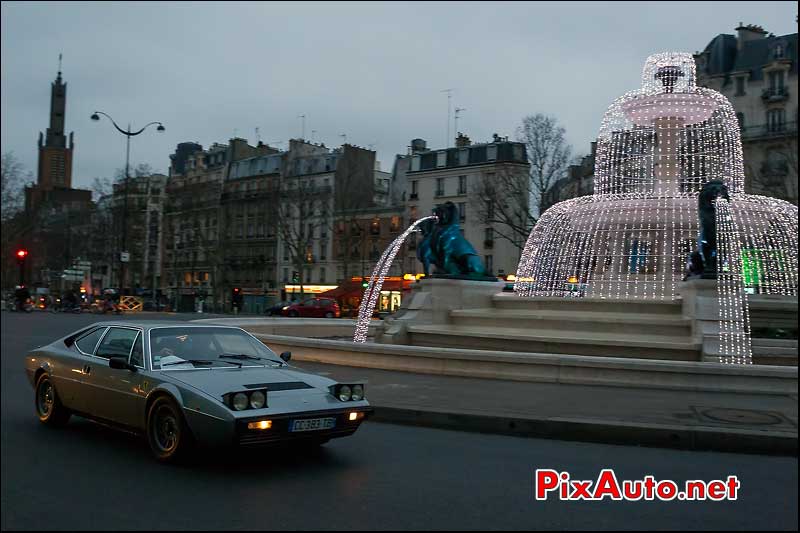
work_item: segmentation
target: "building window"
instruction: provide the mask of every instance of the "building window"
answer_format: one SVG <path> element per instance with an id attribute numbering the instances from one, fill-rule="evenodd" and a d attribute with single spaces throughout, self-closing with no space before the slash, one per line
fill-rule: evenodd
<path id="1" fill-rule="evenodd" d="M 417 219 L 418 212 L 416 206 L 411 206 L 409 211 L 410 217 L 409 224 L 413 224 Z"/>
<path id="2" fill-rule="evenodd" d="M 462 195 L 467 193 L 467 176 L 462 174 L 459 178 L 458 194 Z"/>
<path id="3" fill-rule="evenodd" d="M 323 283 L 323 285 L 326 281 L 326 269 L 323 267 L 321 267 L 320 270 L 320 283 Z"/>
<path id="4" fill-rule="evenodd" d="M 288 282 L 288 268 L 283 268 L 283 282 Z"/>
<path id="5" fill-rule="evenodd" d="M 782 44 L 777 44 L 774 49 L 773 52 L 773 58 L 776 59 L 782 59 L 784 56 L 784 48 Z"/>
<path id="6" fill-rule="evenodd" d="M 416 199 L 418 196 L 418 180 L 412 180 L 411 185 L 411 199 Z"/>
<path id="7" fill-rule="evenodd" d="M 782 92 L 784 85 L 784 74 L 782 70 L 778 71 L 773 71 L 769 73 L 769 89 L 772 94 L 779 94 Z"/>
<path id="8" fill-rule="evenodd" d="M 320 243 L 320 260 L 324 260 L 323 261 L 327 259 L 327 243 L 323 241 L 321 242 Z"/>
<path id="9" fill-rule="evenodd" d="M 780 132 L 784 131 L 785 127 L 785 109 L 772 109 L 767 112 L 767 124 L 769 132 Z"/>
<path id="10" fill-rule="evenodd" d="M 458 204 L 458 208 L 460 220 L 461 223 L 465 222 L 466 216 L 466 204 L 465 202 L 461 202 L 459 203 Z"/>
<path id="11" fill-rule="evenodd" d="M 380 233 L 380 220 L 378 217 L 374 217 L 371 222 L 370 227 L 370 233 L 373 235 L 379 235 Z"/>
<path id="12" fill-rule="evenodd" d="M 740 131 L 744 131 L 745 126 L 744 117 L 744 113 L 740 112 L 736 113 L 738 123 L 739 125 Z"/>
<path id="13" fill-rule="evenodd" d="M 491 275 L 494 269 L 493 266 L 493 255 L 486 255 L 485 258 L 485 263 L 487 274 Z"/>
<path id="14" fill-rule="evenodd" d="M 444 178 L 437 178 L 436 183 L 436 192 L 435 196 L 440 197 L 445 195 L 445 182 Z"/>
<path id="15" fill-rule="evenodd" d="M 393 216 L 391 217 L 390 230 L 392 232 L 398 232 L 400 229 L 400 217 L 398 216 Z"/>
<path id="16" fill-rule="evenodd" d="M 745 78 L 741 76 L 736 78 L 736 90 L 735 95 L 738 96 L 742 96 L 746 94 L 745 91 Z"/>
<path id="17" fill-rule="evenodd" d="M 289 261 L 290 259 L 290 249 L 288 244 L 285 244 L 284 247 L 284 261 Z"/>

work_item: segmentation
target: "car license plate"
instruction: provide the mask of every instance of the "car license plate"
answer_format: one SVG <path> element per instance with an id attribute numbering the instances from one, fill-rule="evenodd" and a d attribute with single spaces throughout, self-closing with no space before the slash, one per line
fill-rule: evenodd
<path id="1" fill-rule="evenodd" d="M 308 431 L 330 429 L 335 426 L 335 418 L 317 418 L 315 419 L 308 419 L 294 420 L 290 430 L 291 432 Z"/>

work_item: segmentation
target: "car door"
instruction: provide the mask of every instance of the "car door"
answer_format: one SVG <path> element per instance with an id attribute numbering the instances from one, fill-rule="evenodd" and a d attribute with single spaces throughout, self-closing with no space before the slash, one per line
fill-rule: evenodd
<path id="1" fill-rule="evenodd" d="M 137 426 L 139 411 L 142 407 L 143 372 L 144 368 L 141 343 L 142 329 L 134 327 L 112 326 L 100 342 L 95 353 L 96 362 L 86 382 L 92 385 L 93 393 L 91 399 L 91 414 L 116 423 L 132 426 Z M 139 368 L 135 371 L 124 369 L 114 369 L 109 366 L 110 357 L 121 357 L 128 361 L 138 361 Z"/>
<path id="2" fill-rule="evenodd" d="M 107 329 L 104 325 L 87 330 L 75 338 L 68 350 L 68 356 L 64 357 L 62 366 L 56 370 L 54 377 L 55 386 L 64 405 L 73 410 L 80 412 L 88 413 L 92 391 L 86 384 L 86 378 L 90 375 L 95 362 L 93 355 L 96 348 Z"/>

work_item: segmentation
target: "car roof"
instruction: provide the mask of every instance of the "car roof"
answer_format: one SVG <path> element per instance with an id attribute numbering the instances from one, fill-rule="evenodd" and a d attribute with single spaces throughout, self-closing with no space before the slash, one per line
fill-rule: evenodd
<path id="1" fill-rule="evenodd" d="M 204 327 L 229 328 L 242 329 L 237 326 L 232 326 L 217 324 L 199 323 L 176 321 L 132 320 L 127 321 L 123 320 L 117 321 L 100 321 L 87 326 L 87 327 L 98 326 L 107 326 L 136 327 L 146 330 L 160 328 L 187 327 Z"/>

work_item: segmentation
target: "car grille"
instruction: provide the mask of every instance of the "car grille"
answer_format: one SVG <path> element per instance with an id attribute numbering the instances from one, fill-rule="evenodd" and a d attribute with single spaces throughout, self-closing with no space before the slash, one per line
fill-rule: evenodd
<path id="1" fill-rule="evenodd" d="M 360 425 L 361 421 L 355 423 L 346 420 L 346 413 L 333 413 L 318 412 L 314 413 L 300 413 L 282 418 L 273 418 L 273 427 L 268 430 L 247 430 L 247 423 L 261 418 L 242 420 L 237 423 L 237 435 L 236 439 L 239 445 L 246 446 L 264 445 L 282 442 L 288 442 L 347 436 L 355 432 Z M 336 417 L 336 424 L 333 429 L 293 433 L 289 432 L 289 424 L 291 420 L 302 418 L 322 418 L 325 417 Z"/>
<path id="2" fill-rule="evenodd" d="M 310 385 L 303 382 L 279 382 L 275 383 L 270 383 L 250 384 L 244 385 L 245 388 L 250 389 L 260 389 L 265 388 L 269 391 L 278 391 L 293 390 L 314 388 Z"/>

